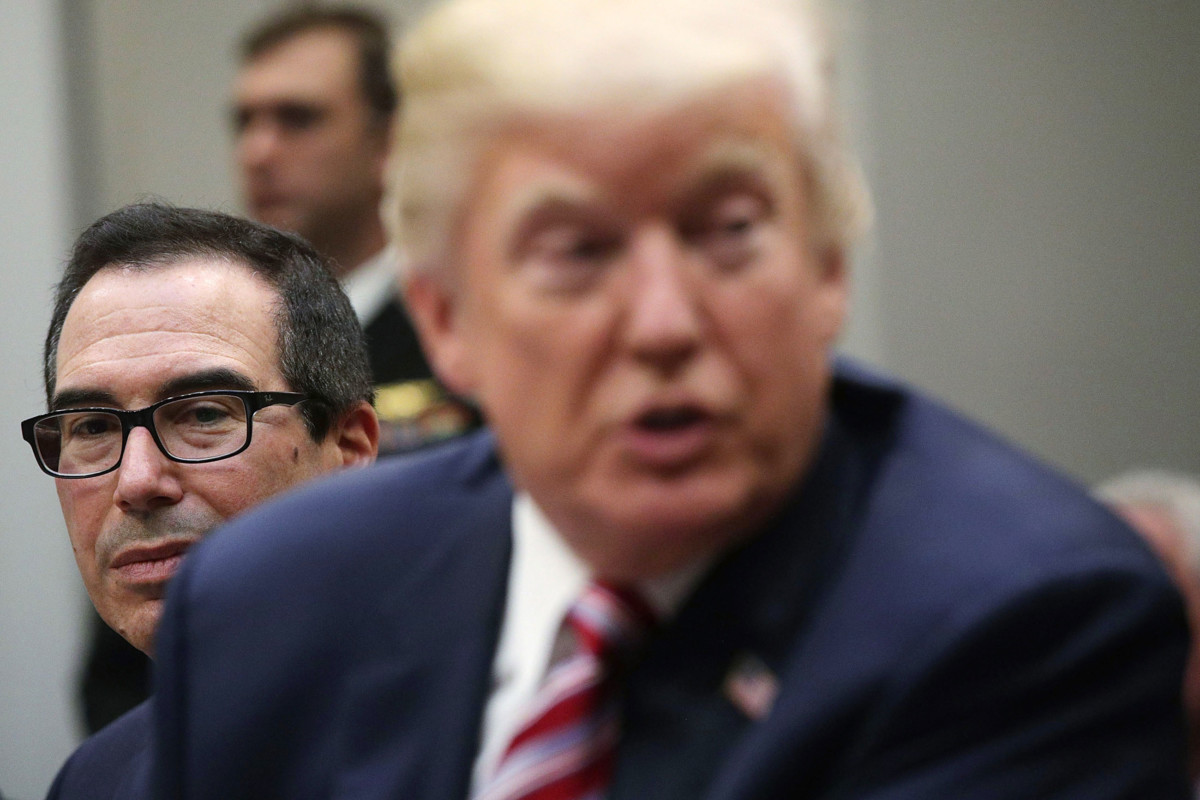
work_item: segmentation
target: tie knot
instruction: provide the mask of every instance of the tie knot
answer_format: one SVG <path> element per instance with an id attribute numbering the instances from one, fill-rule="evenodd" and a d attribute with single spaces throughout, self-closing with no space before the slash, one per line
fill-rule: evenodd
<path id="1" fill-rule="evenodd" d="M 590 583 L 566 614 L 558 637 L 547 674 L 531 706 L 528 717 L 512 738 L 494 776 L 476 800 L 560 800 L 601 797 L 611 775 L 619 733 L 619 707 L 616 699 L 622 673 L 630 664 L 629 660 L 654 625 L 653 610 L 637 592 L 598 581 Z"/>
<path id="2" fill-rule="evenodd" d="M 599 581 L 592 581 L 568 612 L 567 621 L 573 630 L 581 647 L 600 659 L 622 661 L 639 648 L 656 625 L 656 615 L 642 595 L 634 589 Z"/>

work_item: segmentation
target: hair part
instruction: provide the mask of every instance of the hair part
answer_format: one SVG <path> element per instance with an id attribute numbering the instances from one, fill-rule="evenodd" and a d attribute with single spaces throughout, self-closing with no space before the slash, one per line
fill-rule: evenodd
<path id="1" fill-rule="evenodd" d="M 396 136 L 394 171 L 387 216 L 416 270 L 432 270 L 449 260 L 475 168 L 498 129 L 515 120 L 594 112 L 637 114 L 669 109 L 710 93 L 731 90 L 763 79 L 778 83 L 784 93 L 811 201 L 813 232 L 817 245 L 845 250 L 869 226 L 870 206 L 861 174 L 844 138 L 833 98 L 831 40 L 812 3 L 803 0 L 523 0 L 451 0 L 431 12 L 403 41 L 395 65 L 407 93 Z"/>
<path id="2" fill-rule="evenodd" d="M 388 25 L 381 15 L 367 8 L 350 5 L 326 5 L 308 3 L 288 8 L 282 13 L 263 20 L 244 37 L 240 51 L 243 64 L 247 64 L 279 46 L 305 33 L 321 30 L 341 31 L 353 38 L 359 61 L 359 84 L 362 95 L 375 121 L 383 125 L 389 124 L 399 105 L 400 97 L 390 69 L 391 46 Z"/>
<path id="3" fill-rule="evenodd" d="M 277 336 L 279 369 L 292 391 L 301 392 L 312 398 L 299 406 L 314 442 L 323 440 L 333 422 L 363 401 L 372 402 L 374 398 L 363 330 L 328 261 L 301 237 L 258 223 L 212 211 L 153 203 L 128 205 L 97 220 L 78 237 L 60 283 L 56 286 L 52 315 L 44 346 L 43 375 L 48 406 L 55 393 L 58 349 L 65 320 L 74 301 L 93 276 L 105 269 L 151 270 L 175 265 L 189 259 L 210 259 L 240 265 L 267 282 L 278 294 L 278 303 L 272 314 Z"/>

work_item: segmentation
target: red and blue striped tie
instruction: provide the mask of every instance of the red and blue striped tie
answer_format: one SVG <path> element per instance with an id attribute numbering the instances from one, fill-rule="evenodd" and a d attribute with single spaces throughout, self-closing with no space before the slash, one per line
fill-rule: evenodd
<path id="1" fill-rule="evenodd" d="M 475 800 L 597 800 L 603 796 L 611 775 L 618 738 L 618 723 L 616 689 L 619 673 L 654 625 L 654 613 L 638 594 L 603 582 L 592 582 L 566 615 L 564 626 L 574 638 L 574 651 L 552 664 L 536 696 L 530 713 L 509 744 L 492 779 Z"/>

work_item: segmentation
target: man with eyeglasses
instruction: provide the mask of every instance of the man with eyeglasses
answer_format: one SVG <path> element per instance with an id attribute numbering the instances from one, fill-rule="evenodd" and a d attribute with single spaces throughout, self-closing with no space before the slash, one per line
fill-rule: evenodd
<path id="1" fill-rule="evenodd" d="M 168 582 L 188 549 L 226 519 L 295 484 L 334 469 L 371 463 L 376 455 L 379 431 L 361 328 L 324 258 L 299 238 L 262 225 L 211 212 L 147 204 L 127 207 L 98 220 L 79 237 L 58 289 L 45 347 L 44 374 L 49 412 L 23 421 L 21 430 L 42 470 L 54 477 L 75 557 L 88 592 L 100 616 L 134 646 L 150 656 Z M 58 774 L 50 798 L 128 798 L 146 795 L 150 713 L 144 703 L 85 742 Z"/>

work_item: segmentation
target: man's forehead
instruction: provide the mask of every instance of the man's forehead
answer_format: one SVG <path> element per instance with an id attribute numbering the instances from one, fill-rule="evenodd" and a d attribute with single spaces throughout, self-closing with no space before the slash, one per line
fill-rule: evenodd
<path id="1" fill-rule="evenodd" d="M 105 267 L 83 286 L 64 322 L 57 355 L 57 391 L 88 389 L 139 397 L 153 395 L 162 385 L 192 373 L 225 369 L 242 375 L 251 382 L 270 382 L 279 375 L 275 318 L 279 296 L 267 282 L 243 266 L 227 261 L 195 259 L 174 264 L 149 267 Z"/>
<path id="2" fill-rule="evenodd" d="M 148 264 L 110 264 L 97 271 L 85 282 L 68 311 L 67 322 L 84 315 L 137 312 L 160 313 L 195 313 L 205 316 L 220 316 L 232 310 L 226 302 L 230 299 L 243 298 L 250 294 L 277 298 L 277 292 L 269 282 L 244 263 L 229 257 L 198 256 L 183 256 Z M 270 313 L 269 308 L 261 310 L 264 315 Z"/>
<path id="3" fill-rule="evenodd" d="M 596 199 L 597 183 L 637 191 L 688 192 L 728 178 L 790 180 L 796 176 L 790 172 L 796 159 L 786 120 L 772 108 L 762 107 L 751 117 L 716 109 L 706 118 L 697 119 L 686 105 L 672 112 L 636 120 L 597 125 L 597 116 L 545 117 L 533 123 L 514 126 L 507 137 L 510 147 L 493 150 L 494 164 L 511 174 L 537 175 L 510 198 L 514 205 L 529 207 L 543 204 Z"/>
<path id="4" fill-rule="evenodd" d="M 328 28 L 318 28 L 298 33 L 272 46 L 244 63 L 235 80 L 235 95 L 239 103 L 291 100 L 330 100 L 342 96 L 342 92 L 357 85 L 357 62 L 353 39 L 345 32 Z"/>

